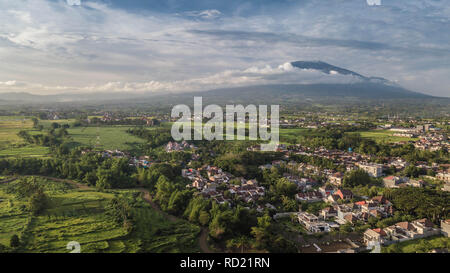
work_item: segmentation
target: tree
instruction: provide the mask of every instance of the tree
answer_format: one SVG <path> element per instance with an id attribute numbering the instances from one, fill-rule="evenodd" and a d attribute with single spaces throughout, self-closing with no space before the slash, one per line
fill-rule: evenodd
<path id="1" fill-rule="evenodd" d="M 291 182 L 287 179 L 285 178 L 281 178 L 276 182 L 274 190 L 275 194 L 280 196 L 283 195 L 290 197 L 293 197 L 297 192 L 297 185 Z"/>
<path id="2" fill-rule="evenodd" d="M 30 199 L 28 203 L 28 207 L 31 212 L 34 216 L 39 214 L 47 208 L 48 204 L 48 199 L 46 195 L 41 188 L 40 190 L 35 193 L 31 195 Z"/>
<path id="3" fill-rule="evenodd" d="M 33 128 L 37 128 L 38 124 L 39 124 L 39 120 L 37 118 L 33 117 L 32 120 L 33 124 Z"/>
<path id="4" fill-rule="evenodd" d="M 236 247 L 237 248 L 241 250 L 241 253 L 244 253 L 244 249 L 245 249 L 251 246 L 250 242 L 251 242 L 249 238 L 245 236 L 240 236 L 240 237 L 232 239 L 227 242 L 227 247 L 230 248 Z"/>
<path id="5" fill-rule="evenodd" d="M 54 122 L 51 124 L 51 128 L 54 129 L 60 128 L 60 124 L 59 124 L 55 122 Z"/>
<path id="6" fill-rule="evenodd" d="M 298 209 L 298 205 L 297 201 L 286 196 L 282 196 L 282 201 L 283 209 L 286 211 L 290 211 L 290 212 L 299 210 Z"/>
<path id="7" fill-rule="evenodd" d="M 156 194 L 155 198 L 159 203 L 162 209 L 165 210 L 167 209 L 170 198 L 172 195 L 172 193 L 176 190 L 175 186 L 172 182 L 168 180 L 168 178 L 163 175 L 161 176 L 160 176 L 156 184 Z"/>
<path id="8" fill-rule="evenodd" d="M 363 170 L 359 169 L 358 170 L 354 170 L 345 175 L 344 179 L 343 180 L 343 186 L 346 187 L 355 187 L 359 185 L 366 185 L 370 183 L 372 181 L 371 178 L 367 172 Z"/>
<path id="9" fill-rule="evenodd" d="M 209 213 L 205 211 L 201 211 L 198 217 L 198 220 L 201 225 L 205 226 L 209 223 L 210 217 Z"/>
<path id="10" fill-rule="evenodd" d="M 265 216 L 259 217 L 257 218 L 257 222 L 258 220 L 257 226 L 251 228 L 251 234 L 254 236 L 256 245 L 259 248 L 267 248 L 271 238 L 273 226 L 272 225 L 272 218 L 267 214 L 263 215 Z"/>
<path id="11" fill-rule="evenodd" d="M 10 247 L 12 248 L 16 248 L 20 246 L 20 241 L 19 237 L 15 234 L 10 238 Z"/>

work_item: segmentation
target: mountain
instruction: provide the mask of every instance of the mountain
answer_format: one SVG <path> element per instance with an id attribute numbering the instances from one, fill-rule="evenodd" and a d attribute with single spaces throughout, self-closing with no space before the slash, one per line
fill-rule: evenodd
<path id="1" fill-rule="evenodd" d="M 200 92 L 156 93 L 152 92 L 147 94 L 137 93 L 113 93 L 73 94 L 45 95 L 34 95 L 26 93 L 1 93 L 1 100 L 14 104 L 41 104 L 75 102 L 82 104 L 92 104 L 145 103 L 161 105 L 169 105 L 190 102 L 193 96 L 202 96 L 205 102 L 218 104 L 235 103 L 271 104 L 275 103 L 284 104 L 299 104 L 309 102 L 327 102 L 331 104 L 349 101 L 379 100 L 406 99 L 441 99 L 408 90 L 386 79 L 378 77 L 369 77 L 350 70 L 319 61 L 295 61 L 290 64 L 297 69 L 315 70 L 331 76 L 338 74 L 356 78 L 348 83 L 331 83 L 299 84 L 276 84 L 223 88 Z"/>
<path id="2" fill-rule="evenodd" d="M 297 69 L 314 70 L 330 75 L 338 75 L 352 76 L 356 79 L 348 83 L 326 83 L 304 84 L 280 84 L 251 86 L 231 88 L 223 88 L 194 94 L 200 96 L 209 101 L 230 101 L 234 102 L 245 101 L 271 102 L 295 103 L 299 103 L 307 101 L 317 101 L 321 102 L 325 101 L 334 102 L 366 100 L 415 99 L 435 98 L 428 95 L 408 90 L 384 78 L 378 77 L 369 77 L 347 69 L 339 67 L 320 61 L 295 61 L 290 64 Z"/>
<path id="3" fill-rule="evenodd" d="M 312 69 L 321 71 L 324 73 L 328 74 L 332 74 L 332 72 L 335 72 L 344 75 L 353 75 L 358 77 L 365 78 L 367 78 L 355 72 L 329 64 L 324 62 L 318 61 L 294 61 L 296 62 L 291 62 L 291 66 L 302 69 Z"/>
<path id="4" fill-rule="evenodd" d="M 381 77 L 367 77 L 353 71 L 343 68 L 339 67 L 320 61 L 298 61 L 294 62 L 291 62 L 291 66 L 302 69 L 308 69 L 317 70 L 327 74 L 332 74 L 351 75 L 364 81 L 379 83 L 389 84 L 393 85 L 395 84 L 388 80 Z"/>

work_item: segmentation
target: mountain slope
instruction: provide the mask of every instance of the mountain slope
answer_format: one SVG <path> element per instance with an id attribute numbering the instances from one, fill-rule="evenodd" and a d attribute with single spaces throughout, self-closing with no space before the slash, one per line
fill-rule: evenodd
<path id="1" fill-rule="evenodd" d="M 290 64 L 297 69 L 315 70 L 328 75 L 333 79 L 335 75 L 351 76 L 349 83 L 323 83 L 319 77 L 319 83 L 311 84 L 278 84 L 247 86 L 230 88 L 221 88 L 208 91 L 175 93 L 156 93 L 152 92 L 147 94 L 129 93 L 99 92 L 87 94 L 66 94 L 41 96 L 24 93 L 7 93 L 1 94 L 1 99 L 16 104 L 36 103 L 40 104 L 56 102 L 78 102 L 82 103 L 103 102 L 107 103 L 114 102 L 160 102 L 166 104 L 182 103 L 194 96 L 201 96 L 210 103 L 257 103 L 265 104 L 278 103 L 302 103 L 306 101 L 320 101 L 341 102 L 347 100 L 355 101 L 363 100 L 418 99 L 435 98 L 428 95 L 408 90 L 386 79 L 377 77 L 369 77 L 350 70 L 319 61 L 297 61 Z"/>

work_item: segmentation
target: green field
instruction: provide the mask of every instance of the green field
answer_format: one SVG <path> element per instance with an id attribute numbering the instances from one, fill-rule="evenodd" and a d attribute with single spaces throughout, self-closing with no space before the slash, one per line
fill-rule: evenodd
<path id="1" fill-rule="evenodd" d="M 0 116 L 0 157 L 41 157 L 47 155 L 49 152 L 49 148 L 36 145 L 32 145 L 25 143 L 25 141 L 17 135 L 21 130 L 32 130 L 33 124 L 31 120 L 24 117 L 20 117 Z"/>
<path id="2" fill-rule="evenodd" d="M 281 128 L 280 131 L 280 143 L 285 144 L 293 144 L 297 143 L 299 138 L 303 136 L 307 136 L 312 131 L 311 129 L 303 128 L 291 128 L 287 129 Z"/>
<path id="3" fill-rule="evenodd" d="M 185 221 L 171 222 L 158 212 L 152 209 L 134 190 L 118 190 L 106 192 L 99 192 L 93 189 L 81 189 L 67 183 L 51 181 L 43 178 L 37 178 L 39 182 L 45 186 L 45 192 L 50 200 L 48 208 L 38 216 L 32 216 L 27 209 L 27 200 L 22 200 L 7 191 L 8 187 L 14 187 L 17 181 L 7 184 L 0 184 L 0 244 L 8 246 L 12 235 L 17 234 L 21 239 L 22 244 L 18 250 L 19 252 L 46 253 L 68 253 L 67 244 L 72 241 L 80 242 L 82 253 L 105 252 L 117 253 L 124 252 L 194 252 L 198 251 L 196 238 L 199 231 L 198 227 Z M 111 219 L 105 212 L 105 208 L 109 202 L 115 195 L 119 195 L 134 199 L 133 211 L 134 227 L 131 233 Z"/>
<path id="4" fill-rule="evenodd" d="M 369 138 L 374 140 L 379 143 L 391 143 L 405 141 L 413 141 L 418 140 L 418 138 L 414 138 L 402 137 L 393 136 L 394 132 L 387 130 L 374 130 L 370 131 L 360 132 L 362 138 Z"/>
<path id="5" fill-rule="evenodd" d="M 19 118 L 15 119 L 11 119 L 11 117 L 0 117 L 0 145 L 10 145 L 21 144 L 25 142 L 16 134 L 22 130 L 31 129 L 33 124 L 30 119 Z"/>
<path id="6" fill-rule="evenodd" d="M 58 120 L 41 120 L 40 119 L 39 124 L 45 126 L 43 127 L 47 129 L 50 128 L 52 123 L 56 123 L 61 125 L 65 124 L 69 124 L 70 125 L 76 120 L 74 119 L 60 119 Z"/>
<path id="7" fill-rule="evenodd" d="M 140 144 L 145 143 L 145 140 L 142 139 L 129 134 L 125 131 L 132 127 L 126 126 L 110 126 L 106 127 L 84 127 L 72 128 L 68 129 L 69 135 L 76 146 L 84 146 L 95 147 L 97 143 L 97 136 L 99 137 L 98 142 L 99 144 L 98 149 L 104 150 L 107 149 L 115 150 L 113 149 L 126 150 L 134 150 Z"/>

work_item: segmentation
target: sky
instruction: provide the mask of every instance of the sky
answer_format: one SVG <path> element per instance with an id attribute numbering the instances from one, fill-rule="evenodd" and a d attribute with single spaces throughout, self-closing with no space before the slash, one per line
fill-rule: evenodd
<path id="1" fill-rule="evenodd" d="M 0 92 L 25 92 L 37 94 L 112 92 L 181 92 L 260 84 L 282 83 L 351 82 L 358 81 L 353 76 L 329 75 L 314 71 L 291 67 L 290 62 L 302 60 L 311 61 L 323 61 L 368 76 L 383 77 L 411 90 L 433 95 L 450 97 L 450 0 L 261 0 L 257 1 L 243 0 L 127 0 L 0 0 Z"/>

